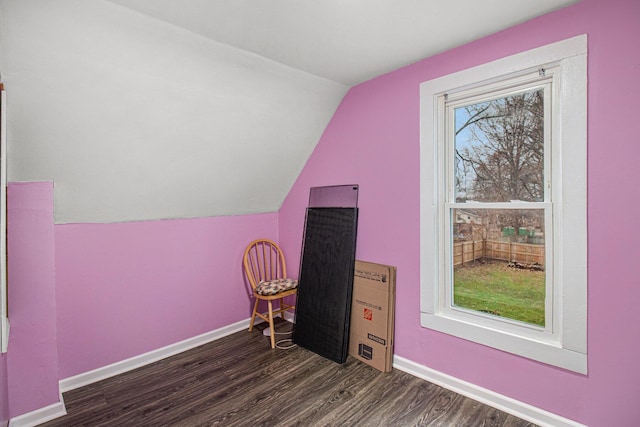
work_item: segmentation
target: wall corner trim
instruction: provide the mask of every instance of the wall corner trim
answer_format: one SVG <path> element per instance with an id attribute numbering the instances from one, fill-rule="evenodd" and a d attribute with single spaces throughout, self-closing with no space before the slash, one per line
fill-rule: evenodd
<path id="1" fill-rule="evenodd" d="M 393 367 L 427 381 L 505 412 L 525 420 L 544 427 L 587 427 L 587 426 L 536 407 L 473 384 L 427 367 L 400 356 L 394 355 Z"/>

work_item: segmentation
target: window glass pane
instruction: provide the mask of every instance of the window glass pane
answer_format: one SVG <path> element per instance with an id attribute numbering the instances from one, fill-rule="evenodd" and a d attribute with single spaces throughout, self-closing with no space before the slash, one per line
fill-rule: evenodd
<path id="1" fill-rule="evenodd" d="M 464 202 L 468 200 L 487 202 L 507 202 L 512 200 L 529 201 L 544 201 L 544 111 L 543 88 L 500 98 L 455 108 L 455 153 L 454 157 L 455 183 L 455 202 Z"/>
<path id="2" fill-rule="evenodd" d="M 455 209 L 451 210 L 452 219 L 453 306 L 545 327 L 545 250 L 544 209 Z"/>

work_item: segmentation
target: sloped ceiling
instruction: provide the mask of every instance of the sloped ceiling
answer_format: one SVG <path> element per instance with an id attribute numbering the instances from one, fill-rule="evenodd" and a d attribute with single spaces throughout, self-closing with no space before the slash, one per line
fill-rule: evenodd
<path id="1" fill-rule="evenodd" d="M 8 96 L 9 180 L 54 180 L 56 222 L 106 222 L 227 215 L 277 211 L 349 86 L 573 2 L 566 0 L 458 0 L 436 1 L 376 0 L 273 0 L 0 0 L 0 68 Z"/>
<path id="2" fill-rule="evenodd" d="M 270 58 L 298 69 L 344 84 L 353 85 L 433 55 L 517 24 L 572 3 L 578 0 L 285 0 L 110 0 L 217 41 Z"/>

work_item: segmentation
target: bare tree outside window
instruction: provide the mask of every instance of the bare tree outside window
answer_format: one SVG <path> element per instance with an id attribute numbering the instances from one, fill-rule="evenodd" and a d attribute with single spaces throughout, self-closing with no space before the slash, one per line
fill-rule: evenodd
<path id="1" fill-rule="evenodd" d="M 544 273 L 545 253 L 544 239 L 545 211 L 534 206 L 530 209 L 508 209 L 485 208 L 486 204 L 516 202 L 544 202 L 544 154 L 545 144 L 544 89 L 535 89 L 495 99 L 454 108 L 455 132 L 453 164 L 456 208 L 451 210 L 454 280 L 453 302 L 456 306 L 541 326 L 545 325 L 545 277 Z"/>
<path id="2" fill-rule="evenodd" d="M 513 200 L 540 202 L 544 198 L 544 108 L 543 89 L 534 91 L 523 93 L 455 109 L 456 120 L 455 163 L 456 203 L 471 200 L 486 202 L 506 202 Z"/>

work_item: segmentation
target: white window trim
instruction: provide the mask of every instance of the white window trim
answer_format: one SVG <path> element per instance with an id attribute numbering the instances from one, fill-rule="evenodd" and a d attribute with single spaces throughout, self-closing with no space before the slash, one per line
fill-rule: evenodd
<path id="1" fill-rule="evenodd" d="M 587 227 L 586 216 L 587 178 L 586 174 L 587 132 L 587 36 L 583 35 L 498 60 L 423 83 L 420 87 L 421 111 L 421 325 L 442 332 L 518 355 L 580 373 L 587 374 Z M 438 117 L 443 113 L 439 98 L 444 94 L 518 75 L 548 65 L 557 65 L 559 69 L 556 77 L 559 88 L 553 101 L 559 112 L 553 129 L 552 156 L 554 156 L 553 185 L 560 186 L 554 197 L 554 274 L 555 278 L 554 313 L 560 316 L 554 339 L 532 337 L 506 331 L 492 326 L 486 322 L 474 322 L 473 316 L 454 318 L 443 309 L 442 285 L 444 269 L 442 243 L 439 239 L 441 191 L 443 171 L 438 159 L 444 130 Z"/>
<path id="2" fill-rule="evenodd" d="M 1 113 L 0 134 L 0 352 L 4 353 L 7 352 L 9 335 L 9 322 L 8 318 L 6 297 L 7 293 L 7 258 L 6 235 L 6 216 L 7 208 L 6 204 L 7 174 L 7 158 L 6 142 L 7 128 L 6 94 L 3 89 L 0 93 Z"/>

